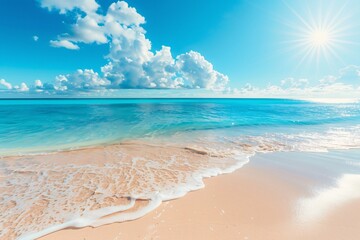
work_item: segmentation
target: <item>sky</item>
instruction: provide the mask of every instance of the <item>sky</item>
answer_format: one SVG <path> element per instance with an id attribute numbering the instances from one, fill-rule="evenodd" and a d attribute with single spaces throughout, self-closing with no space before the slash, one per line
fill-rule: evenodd
<path id="1" fill-rule="evenodd" d="M 0 97 L 50 97 L 54 96 L 91 97 L 243 97 L 349 98 L 360 98 L 360 11 L 360 2 L 355 0 L 229 0 L 221 2 L 210 0 L 184 1 L 166 0 L 129 0 L 125 1 L 103 0 L 1 0 L 0 8 Z"/>

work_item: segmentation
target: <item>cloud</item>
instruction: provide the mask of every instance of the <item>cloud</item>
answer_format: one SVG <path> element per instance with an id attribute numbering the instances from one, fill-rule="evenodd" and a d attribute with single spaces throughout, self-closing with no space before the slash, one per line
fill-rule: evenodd
<path id="1" fill-rule="evenodd" d="M 61 47 L 73 50 L 78 50 L 82 44 L 108 44 L 109 52 L 106 57 L 109 63 L 101 67 L 101 72 L 98 73 L 91 69 L 79 70 L 72 74 L 63 74 L 56 77 L 53 89 L 58 92 L 73 92 L 97 90 L 128 89 L 176 89 L 181 88 L 196 89 L 200 88 L 216 90 L 221 90 L 225 87 L 229 80 L 227 76 L 215 70 L 212 64 L 205 59 L 200 53 L 192 51 L 173 57 L 170 47 L 164 46 L 159 50 L 154 52 L 151 48 L 151 42 L 146 36 L 146 32 L 142 25 L 146 22 L 144 17 L 124 1 L 113 2 L 105 12 L 95 1 L 75 0 L 77 1 L 40 0 L 41 6 L 50 10 L 56 11 L 69 17 L 74 17 L 74 22 L 69 27 L 69 32 L 58 35 L 56 39 L 49 42 L 52 47 Z"/>
<path id="2" fill-rule="evenodd" d="M 96 2 L 95 0 L 39 0 L 40 3 L 43 8 L 47 8 L 49 10 L 59 10 L 61 14 L 65 14 L 66 12 L 71 11 L 78 9 L 83 11 L 87 13 L 95 12 L 98 8 L 99 6 Z"/>
<path id="3" fill-rule="evenodd" d="M 3 86 L 1 87 L 6 87 L 4 88 L 8 90 L 12 89 L 12 84 L 8 82 L 4 79 L 0 79 L 0 87 Z"/>
<path id="4" fill-rule="evenodd" d="M 43 84 L 42 84 L 41 80 L 35 80 L 34 85 L 35 88 L 43 88 Z"/>
<path id="5" fill-rule="evenodd" d="M 128 57 L 122 56 L 121 52 L 116 53 L 116 57 L 118 60 L 109 62 L 109 63 L 101 68 L 102 72 L 105 78 L 109 80 L 111 84 L 110 88 L 116 89 L 121 88 L 127 89 L 132 88 L 179 88 L 183 86 L 182 81 L 176 77 L 175 61 L 171 55 L 170 47 L 162 47 L 161 51 L 157 51 L 154 55 L 150 53 L 146 56 L 139 54 L 129 54 Z"/>
<path id="6" fill-rule="evenodd" d="M 344 68 L 340 69 L 339 74 L 340 75 L 339 77 L 343 83 L 344 82 L 345 82 L 349 84 L 360 84 L 360 66 L 351 65 Z"/>
<path id="7" fill-rule="evenodd" d="M 249 83 L 242 88 L 238 89 L 227 89 L 226 94 L 228 95 L 240 97 L 264 97 L 287 98 L 329 98 L 327 97 L 336 98 L 360 98 L 360 78 L 359 71 L 360 67 L 352 65 L 339 70 L 338 76 L 328 75 L 316 81 L 311 81 L 307 79 L 298 79 L 290 77 L 283 80 L 278 84 L 272 84 L 264 88 L 254 86 Z"/>
<path id="8" fill-rule="evenodd" d="M 281 87 L 286 88 L 298 88 L 305 87 L 309 84 L 309 80 L 308 79 L 300 78 L 302 79 L 297 79 L 290 77 L 281 81 Z"/>
<path id="9" fill-rule="evenodd" d="M 67 40 L 51 40 L 50 43 L 51 46 L 54 47 L 60 48 L 62 47 L 73 50 L 78 50 L 79 48 L 80 47 L 75 44 Z"/>
<path id="10" fill-rule="evenodd" d="M 228 82 L 228 77 L 218 72 L 213 69 L 213 65 L 209 62 L 198 52 L 190 51 L 190 52 L 178 56 L 176 60 L 176 65 L 179 71 L 185 80 L 186 79 L 190 84 L 189 87 L 194 88 L 217 89 L 224 89 L 224 88 Z"/>
<path id="11" fill-rule="evenodd" d="M 25 84 L 27 83 L 21 83 L 19 88 L 18 89 L 19 91 L 24 92 L 29 91 L 29 89 L 27 85 Z"/>
<path id="12" fill-rule="evenodd" d="M 33 39 L 36 43 L 39 39 L 39 37 L 35 35 L 34 34 Z"/>
<path id="13" fill-rule="evenodd" d="M 211 89 L 215 90 L 224 88 L 228 81 L 226 76 L 214 70 L 212 64 L 207 61 L 201 54 L 191 51 L 188 53 L 179 55 L 175 60 L 172 56 L 170 48 L 163 46 L 161 50 L 157 51 L 154 55 L 149 54 L 149 56 L 138 55 L 132 56 L 139 61 L 130 61 L 126 58 L 120 57 L 118 61 L 111 62 L 103 67 L 102 70 L 104 77 L 111 82 L 111 88 L 115 89 L 120 88 L 159 88 L 163 89 L 188 88 L 192 88 L 196 89 L 200 88 Z"/>
<path id="14" fill-rule="evenodd" d="M 32 86 L 31 86 L 30 90 L 34 92 L 43 92 L 44 90 L 44 86 L 42 82 L 42 81 L 37 79 L 37 80 L 34 81 L 34 85 Z"/>
<path id="15" fill-rule="evenodd" d="M 21 83 L 20 85 L 16 85 L 12 88 L 16 91 L 21 92 L 28 92 L 30 90 L 26 83 L 22 82 L 24 83 Z"/>
<path id="16" fill-rule="evenodd" d="M 110 92 L 117 89 L 192 89 L 216 90 L 218 95 L 234 97 L 284 97 L 288 98 L 330 96 L 342 97 L 359 96 L 360 92 L 360 67 L 352 65 L 339 70 L 338 74 L 326 76 L 316 81 L 311 81 L 307 79 L 290 77 L 282 80 L 275 84 L 270 84 L 266 87 L 259 87 L 249 83 L 239 89 L 227 87 L 229 80 L 227 76 L 215 70 L 213 65 L 198 52 L 192 51 L 174 57 L 169 46 L 164 46 L 156 51 L 152 49 L 151 41 L 147 38 L 144 26 L 146 19 L 127 3 L 123 1 L 114 2 L 106 9 L 102 9 L 100 5 L 94 0 L 38 0 L 43 8 L 62 14 L 71 20 L 68 31 L 57 36 L 49 42 L 52 47 L 63 48 L 74 50 L 79 50 L 84 44 L 106 44 L 109 48 L 106 58 L 108 62 L 98 72 L 92 69 L 78 69 L 74 73 L 57 75 L 53 82 L 43 82 L 36 80 L 33 85 L 27 86 L 24 82 L 18 86 L 13 86 L 4 80 L 0 84 L 9 91 L 36 92 L 59 94 L 86 94 L 90 92 Z"/>
<path id="17" fill-rule="evenodd" d="M 73 25 L 71 30 L 73 34 L 71 35 L 60 36 L 59 39 L 64 39 L 61 41 L 68 41 L 74 44 L 82 42 L 83 43 L 92 43 L 94 42 L 100 44 L 107 43 L 108 41 L 107 37 L 104 31 L 104 27 L 103 26 L 99 26 L 97 19 L 90 16 L 84 16 L 86 17 L 81 17 L 77 19 L 77 22 Z"/>
<path id="18" fill-rule="evenodd" d="M 138 13 L 137 12 L 135 8 L 131 7 L 129 7 L 128 3 L 127 3 L 123 1 L 118 1 L 118 2 L 111 4 L 105 17 L 105 21 L 108 22 L 117 22 L 128 26 L 133 25 L 140 26 L 140 25 L 145 23 L 145 18 Z"/>
<path id="19" fill-rule="evenodd" d="M 42 93 L 51 94 L 55 92 L 56 90 L 54 84 L 50 83 L 44 83 L 40 80 L 38 79 L 34 81 L 34 84 L 29 87 L 29 91 L 32 93 Z"/>
<path id="20" fill-rule="evenodd" d="M 73 90 L 91 90 L 100 89 L 104 88 L 109 85 L 109 81 L 100 77 L 99 77 L 98 73 L 97 73 L 90 69 L 86 69 L 84 70 L 78 69 L 75 74 L 60 75 L 56 77 L 56 82 L 54 87 L 55 89 L 60 91 Z"/>
<path id="21" fill-rule="evenodd" d="M 105 44 L 112 40 L 112 44 L 118 45 L 122 43 L 131 43 L 131 41 L 140 42 L 144 40 L 150 44 L 150 45 L 146 47 L 151 47 L 150 41 L 145 38 L 145 31 L 139 26 L 145 23 L 145 18 L 138 13 L 135 8 L 130 7 L 126 2 L 122 1 L 112 3 L 107 10 L 105 15 L 96 13 L 101 10 L 99 5 L 94 1 L 87 2 L 78 0 L 73 2 L 69 1 L 60 1 L 56 0 L 46 1 L 42 0 L 41 6 L 50 9 L 54 9 L 58 10 L 62 13 L 75 12 L 80 11 L 82 14 L 76 14 L 74 23 L 70 27 L 70 33 L 64 33 L 58 36 L 53 42 L 66 42 L 67 44 L 71 43 L 76 46 L 80 43 L 90 43 Z M 115 51 L 119 48 L 113 47 Z M 57 47 L 61 47 L 61 45 L 56 45 Z M 76 48 L 67 48 L 70 49 L 78 49 Z"/>

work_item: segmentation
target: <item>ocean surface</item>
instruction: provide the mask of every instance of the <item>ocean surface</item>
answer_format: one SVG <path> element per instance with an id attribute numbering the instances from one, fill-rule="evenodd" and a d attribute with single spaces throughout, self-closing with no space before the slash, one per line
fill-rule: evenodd
<path id="1" fill-rule="evenodd" d="M 293 100 L 263 99 L 83 99 L 43 100 L 0 100 L 0 230 L 0 239 L 32 239 L 68 227 L 98 226 L 114 222 L 119 222 L 138 218 L 159 206 L 162 201 L 181 197 L 190 191 L 203 188 L 203 178 L 231 172 L 240 168 L 258 153 L 289 152 L 327 152 L 333 150 L 360 149 L 360 103 L 346 103 L 332 104 Z M 356 160 L 343 161 L 339 157 L 335 169 L 342 165 L 359 172 L 360 162 Z"/>
<path id="2" fill-rule="evenodd" d="M 312 135 L 327 133 L 339 134 L 340 139 L 345 133 L 352 134 L 359 133 L 360 123 L 360 103 L 329 104 L 292 100 L 258 99 L 118 99 L 105 99 L 71 100 L 0 100 L 0 152 L 2 156 L 17 154 L 36 153 L 115 143 L 128 140 L 153 139 L 171 137 L 188 134 L 193 137 L 200 135 L 217 136 L 221 133 L 220 137 L 262 136 L 286 134 L 298 135 L 308 135 L 310 141 Z"/>

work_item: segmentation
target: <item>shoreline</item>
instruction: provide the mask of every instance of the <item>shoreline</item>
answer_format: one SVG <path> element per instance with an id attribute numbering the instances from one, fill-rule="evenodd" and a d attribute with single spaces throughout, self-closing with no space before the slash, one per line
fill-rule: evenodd
<path id="1" fill-rule="evenodd" d="M 252 158 L 248 164 L 232 173 L 205 179 L 206 188 L 190 192 L 185 197 L 164 202 L 158 208 L 139 219 L 121 223 L 114 223 L 96 228 L 66 229 L 44 236 L 39 240 L 78 239 L 94 240 L 99 239 L 119 240 L 124 239 L 197 239 L 201 238 L 212 239 L 327 239 L 359 239 L 360 235 L 357 230 L 360 225 L 360 197 L 337 205 L 316 221 L 304 222 L 299 223 L 296 214 L 298 199 L 313 197 L 315 185 L 330 188 L 335 184 L 327 179 L 320 179 L 317 174 L 307 173 L 308 168 L 314 167 L 309 159 L 299 159 L 305 156 L 322 155 L 318 153 L 292 153 L 288 154 L 278 153 L 275 154 L 260 154 Z M 286 158 L 300 156 L 292 162 L 296 166 L 291 168 L 280 158 Z M 360 150 L 355 150 L 355 156 Z M 321 166 L 314 170 L 320 170 Z"/>
<path id="2" fill-rule="evenodd" d="M 6 239 L 20 237 L 20 239 L 31 239 L 68 227 L 98 226 L 115 222 L 121 222 L 138 218 L 153 210 L 153 205 L 159 202 L 184 196 L 187 192 L 204 187 L 203 179 L 209 177 L 232 171 L 241 167 L 248 162 L 248 156 L 244 155 L 234 159 L 230 153 L 219 152 L 213 157 L 210 153 L 187 147 L 157 146 L 140 143 L 132 143 L 57 153 L 48 155 L 29 155 L 21 157 L 8 157 L 1 160 L 2 166 L 0 188 L 3 192 L 1 211 L 5 221 L 1 223 L 5 230 L 0 237 Z M 144 205 L 142 199 L 153 199 Z"/>

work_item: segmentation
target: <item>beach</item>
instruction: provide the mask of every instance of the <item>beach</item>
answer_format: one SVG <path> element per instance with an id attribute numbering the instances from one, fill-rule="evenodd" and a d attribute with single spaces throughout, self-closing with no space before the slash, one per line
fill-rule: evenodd
<path id="1" fill-rule="evenodd" d="M 158 208 L 140 219 L 122 223 L 116 223 L 96 228 L 68 229 L 44 236 L 41 240 L 74 239 L 94 240 L 99 239 L 227 239 L 344 239 L 360 239 L 360 213 L 360 198 L 350 199 L 339 204 L 334 204 L 330 209 L 314 219 L 300 220 L 297 212 L 300 199 L 309 198 L 314 195 L 313 190 L 315 186 L 320 186 L 325 189 L 331 188 L 335 184 L 321 177 L 324 172 L 311 175 L 305 173 L 304 169 L 315 166 L 308 161 L 314 158 L 312 153 L 300 155 L 301 158 L 308 156 L 308 160 L 300 159 L 294 160 L 291 169 L 283 160 L 289 157 L 296 157 L 300 153 L 292 153 L 281 158 L 281 154 L 266 154 L 255 157 L 245 166 L 233 173 L 223 175 L 205 180 L 206 188 L 188 193 L 185 197 L 165 202 Z M 322 169 L 321 165 L 312 171 L 317 171 Z M 322 154 L 322 157 L 331 156 L 331 154 Z M 359 153 L 359 151 L 353 151 L 353 156 Z"/>
<path id="2" fill-rule="evenodd" d="M 1 32 L 0 45 L 0 201 L 0 240 L 360 240 L 360 24 L 360 0 L 302 0 L 156 1 L 96 0 L 37 0 L 21 1 L 1 0 L 0 5 Z"/>
<path id="3" fill-rule="evenodd" d="M 4 118 L 0 119 L 0 157 L 0 236 L 0 240 L 65 239 L 105 239 L 197 239 L 204 237 L 208 239 L 357 239 L 356 232 L 359 226 L 360 172 L 360 129 L 359 123 L 360 109 L 358 104 L 328 104 L 289 100 L 216 100 L 212 99 L 196 100 L 32 100 L 32 104 L 19 100 L 1 102 L 0 110 Z"/>

